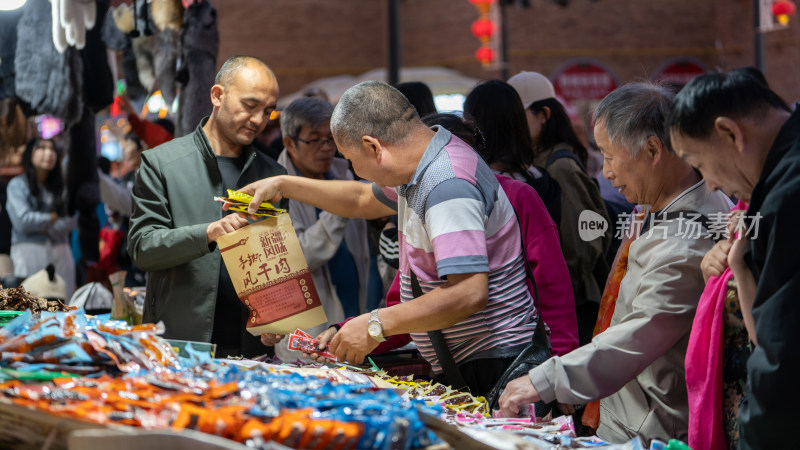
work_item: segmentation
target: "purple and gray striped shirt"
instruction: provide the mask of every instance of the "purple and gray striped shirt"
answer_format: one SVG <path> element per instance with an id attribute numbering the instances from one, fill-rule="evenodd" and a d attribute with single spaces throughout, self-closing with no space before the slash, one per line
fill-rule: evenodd
<path id="1" fill-rule="evenodd" d="M 401 301 L 413 301 L 410 278 L 411 270 L 416 274 L 424 294 L 443 284 L 448 274 L 488 273 L 489 299 L 486 308 L 442 331 L 457 364 L 477 353 L 500 347 L 517 346 L 531 341 L 537 315 L 525 281 L 526 275 L 522 253 L 520 232 L 513 208 L 491 170 L 471 147 L 440 126 L 427 148 L 409 184 L 395 188 L 373 185 L 373 192 L 379 200 L 398 211 Z M 420 352 L 431 364 L 435 373 L 441 373 L 441 368 L 427 333 L 411 333 Z"/>

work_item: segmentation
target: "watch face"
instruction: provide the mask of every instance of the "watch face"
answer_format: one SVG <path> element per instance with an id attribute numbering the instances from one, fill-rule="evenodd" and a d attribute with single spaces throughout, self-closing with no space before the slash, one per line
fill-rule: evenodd
<path id="1" fill-rule="evenodd" d="M 371 323 L 369 324 L 368 325 L 368 333 L 372 336 L 376 336 L 380 335 L 382 331 L 381 327 L 379 323 Z"/>

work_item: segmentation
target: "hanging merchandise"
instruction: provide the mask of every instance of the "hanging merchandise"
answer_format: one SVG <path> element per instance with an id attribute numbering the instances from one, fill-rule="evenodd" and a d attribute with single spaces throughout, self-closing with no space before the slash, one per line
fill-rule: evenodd
<path id="1" fill-rule="evenodd" d="M 22 152 L 25 150 L 26 138 L 27 118 L 23 112 L 17 99 L 13 98 L 8 98 L 0 99 L 0 167 L 5 167 L 13 165 L 21 165 Z M 4 214 L 0 211 L 0 218 Z"/>
<path id="2" fill-rule="evenodd" d="M 177 64 L 179 40 L 178 34 L 180 29 L 183 11 L 179 0 L 155 0 L 149 2 L 142 0 L 134 0 L 131 5 L 124 3 L 111 10 L 117 30 L 125 34 L 131 46 L 135 61 L 137 72 L 136 77 L 148 93 L 160 90 L 170 104 L 176 97 L 176 83 L 175 78 Z M 118 51 L 121 43 L 119 37 L 110 31 L 105 33 Z M 129 48 L 123 47 L 123 51 L 128 52 Z"/>
<path id="3" fill-rule="evenodd" d="M 112 50 L 121 51 L 130 47 L 130 38 L 127 33 L 121 30 L 115 22 L 115 15 L 117 11 L 121 11 L 124 6 L 111 7 L 107 12 L 101 28 L 102 38 L 107 47 Z"/>
<path id="4" fill-rule="evenodd" d="M 86 41 L 86 31 L 94 27 L 96 19 L 96 5 L 95 1 L 78 0 L 50 0 L 52 16 L 52 30 L 53 42 L 57 51 L 62 54 L 70 45 L 80 49 L 84 48 Z"/>
<path id="5" fill-rule="evenodd" d="M 154 45 L 155 53 L 153 61 L 153 65 L 155 76 L 155 88 L 160 91 L 168 104 L 171 104 L 175 99 L 177 94 L 176 81 L 176 70 L 178 55 L 179 31 L 169 28 L 156 32 Z"/>
<path id="6" fill-rule="evenodd" d="M 148 20 L 147 7 L 147 2 L 143 0 L 133 0 L 132 4 L 124 3 L 113 9 L 114 22 L 119 30 L 126 34 L 130 38 L 132 53 L 135 58 L 137 77 L 147 94 L 155 90 L 155 75 L 153 66 L 155 39 L 152 31 L 154 27 Z"/>
<path id="7" fill-rule="evenodd" d="M 145 36 L 132 37 L 132 48 L 136 63 L 138 77 L 147 92 L 152 92 L 155 88 L 155 74 L 153 60 L 154 59 L 155 37 L 151 35 Z"/>
<path id="8" fill-rule="evenodd" d="M 100 16 L 99 24 L 86 32 L 85 45 L 80 51 L 84 69 L 82 74 L 85 88 L 84 95 L 85 103 L 93 112 L 97 112 L 109 106 L 113 100 L 114 88 L 114 79 L 109 65 L 107 49 L 102 39 L 102 30 L 108 6 L 108 0 L 91 0 L 96 3 L 97 12 Z"/>
<path id="9" fill-rule="evenodd" d="M 22 9 L 13 11 L 6 11 L 0 14 L 0 48 L 0 99 L 10 98 L 14 96 L 14 57 L 16 48 L 17 36 L 16 27 L 22 15 Z"/>
<path id="10" fill-rule="evenodd" d="M 117 22 L 117 16 L 124 11 L 125 5 L 121 5 L 113 8 L 109 8 L 103 23 L 101 32 L 103 41 L 108 48 L 121 53 L 121 59 L 119 62 L 122 72 L 119 77 L 124 78 L 126 83 L 126 92 L 129 98 L 136 102 L 142 101 L 147 94 L 139 79 L 135 56 L 132 50 L 132 39 L 128 34 L 132 29 L 132 19 L 130 23 L 130 29 L 123 31 Z M 129 6 L 127 11 L 130 12 Z"/>
<path id="11" fill-rule="evenodd" d="M 53 45 L 51 21 L 51 12 L 47 0 L 29 0 L 25 5 L 23 15 L 17 27 L 17 47 L 15 55 L 15 90 L 17 97 L 28 104 L 35 114 L 49 114 L 71 123 L 80 117 L 83 105 L 81 94 L 83 88 L 82 71 L 82 62 L 78 51 L 70 47 L 60 54 Z"/>
<path id="12" fill-rule="evenodd" d="M 176 126 L 176 137 L 184 135 L 194 130 L 202 118 L 209 114 L 212 109 L 209 92 L 214 83 L 216 72 L 216 63 L 219 44 L 219 36 L 217 28 L 217 13 L 209 1 L 191 3 L 184 13 L 180 34 L 180 44 L 177 80 L 180 90 L 178 101 L 180 106 Z"/>
<path id="13" fill-rule="evenodd" d="M 167 103 L 171 104 L 176 98 L 176 71 L 178 55 L 179 37 L 179 31 L 182 23 L 183 9 L 179 0 L 153 0 L 151 4 L 151 16 L 157 30 L 155 45 L 154 67 L 157 89 L 160 90 Z"/>
<path id="14" fill-rule="evenodd" d="M 183 9 L 180 0 L 151 0 L 151 16 L 153 17 L 153 21 L 158 31 L 169 29 L 179 31 L 181 26 L 183 14 Z"/>

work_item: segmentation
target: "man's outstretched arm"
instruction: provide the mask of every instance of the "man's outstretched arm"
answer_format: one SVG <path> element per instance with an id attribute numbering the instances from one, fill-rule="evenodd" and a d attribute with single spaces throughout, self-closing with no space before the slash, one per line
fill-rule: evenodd
<path id="1" fill-rule="evenodd" d="M 239 191 L 253 196 L 249 209 L 251 214 L 255 211 L 260 203 L 266 201 L 275 204 L 283 198 L 288 198 L 317 207 L 343 217 L 372 219 L 397 214 L 395 210 L 376 198 L 373 192 L 371 183 L 347 180 L 319 180 L 296 176 L 284 175 L 260 180 L 243 187 Z"/>

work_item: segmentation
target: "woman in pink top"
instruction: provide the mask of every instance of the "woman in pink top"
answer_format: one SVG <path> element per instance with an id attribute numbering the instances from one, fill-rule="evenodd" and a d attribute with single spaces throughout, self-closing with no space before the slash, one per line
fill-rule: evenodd
<path id="1" fill-rule="evenodd" d="M 502 175 L 495 175 L 516 211 L 522 228 L 528 260 L 535 278 L 540 297 L 537 306 L 545 323 L 549 327 L 553 355 L 563 355 L 577 348 L 579 343 L 576 312 L 571 282 L 568 269 L 562 253 L 556 225 L 549 215 L 542 201 L 534 189 L 525 183 Z"/>
<path id="2" fill-rule="evenodd" d="M 561 248 L 557 227 L 536 190 L 526 183 L 501 175 L 496 175 L 506 195 L 515 209 L 521 223 L 528 259 L 536 281 L 540 297 L 537 301 L 537 307 L 550 331 L 550 337 L 554 355 L 563 355 L 578 347 L 577 319 L 574 298 L 568 269 Z M 482 154 L 482 145 L 481 132 L 454 114 L 435 114 L 423 118 L 423 122 L 430 126 L 438 124 L 450 131 Z"/>

